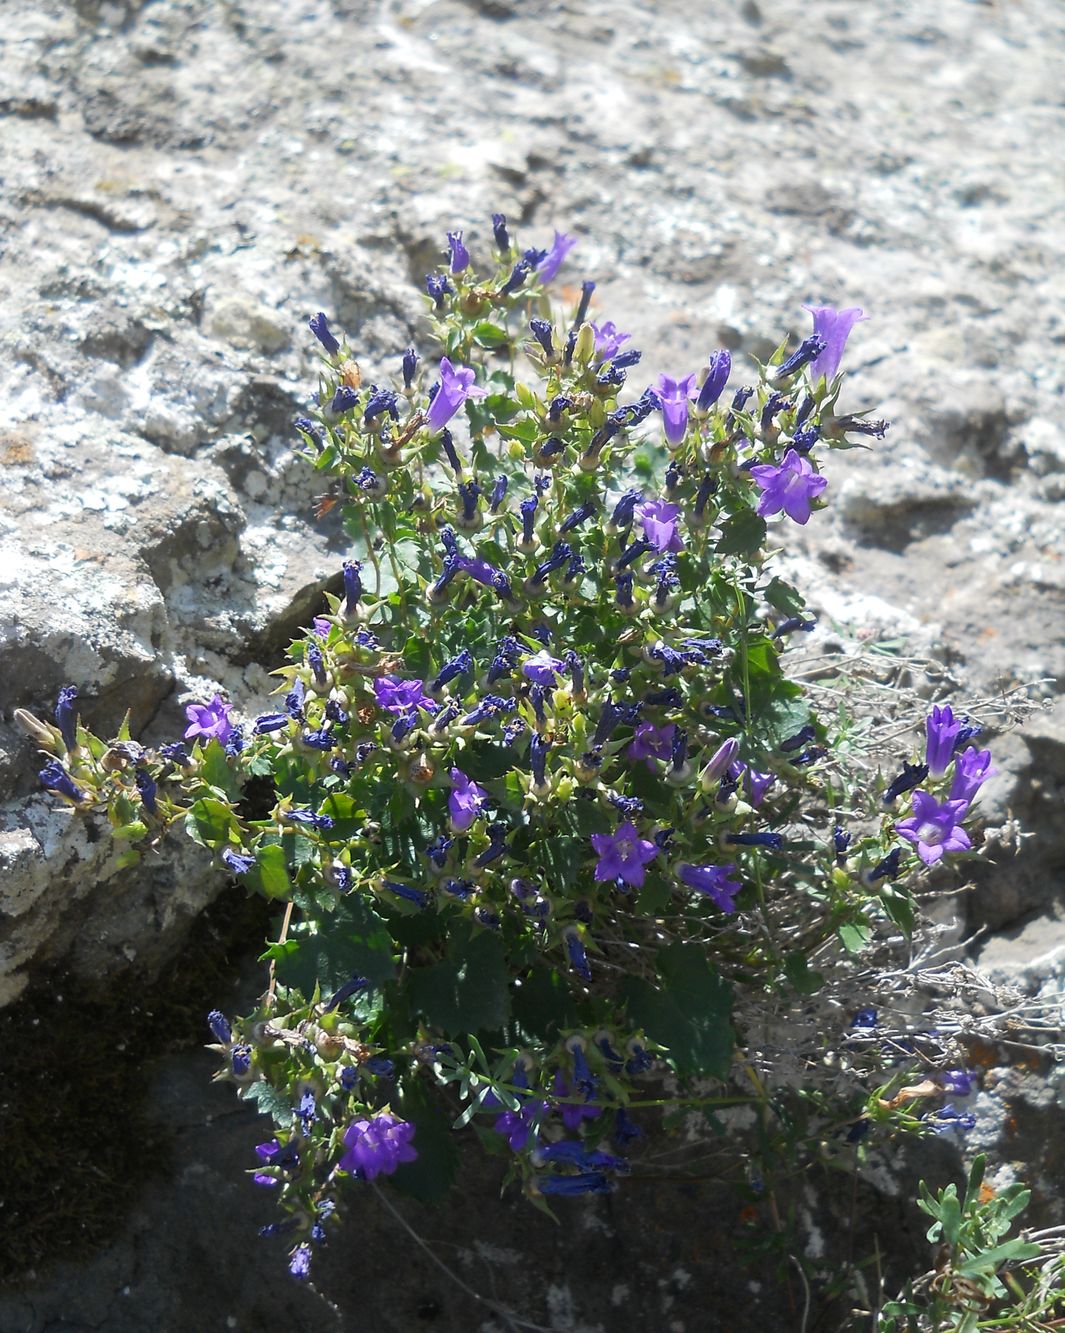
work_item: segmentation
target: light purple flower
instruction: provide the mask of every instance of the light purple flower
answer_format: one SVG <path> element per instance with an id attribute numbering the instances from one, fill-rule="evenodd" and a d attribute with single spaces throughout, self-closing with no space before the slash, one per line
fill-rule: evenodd
<path id="1" fill-rule="evenodd" d="M 972 1093 L 974 1080 L 972 1075 L 964 1069 L 952 1069 L 938 1072 L 934 1077 L 940 1088 L 949 1094 L 964 1097 Z"/>
<path id="2" fill-rule="evenodd" d="M 559 232 L 555 230 L 552 246 L 546 255 L 537 266 L 537 275 L 542 283 L 547 283 L 553 280 L 568 254 L 578 243 L 578 238 Z"/>
<path id="3" fill-rule="evenodd" d="M 743 888 L 742 883 L 729 877 L 736 872 L 736 866 L 732 863 L 722 866 L 699 866 L 689 863 L 680 863 L 677 867 L 677 875 L 685 885 L 706 895 L 725 913 L 731 914 L 737 911 L 732 898 Z"/>
<path id="4" fill-rule="evenodd" d="M 452 789 L 448 797 L 448 809 L 453 828 L 459 832 L 467 831 L 481 813 L 487 794 L 486 790 L 473 781 L 462 771 L 456 767 L 450 770 Z"/>
<path id="5" fill-rule="evenodd" d="M 619 878 L 632 887 L 641 887 L 645 879 L 644 866 L 657 856 L 659 849 L 653 841 L 640 838 L 634 825 L 630 820 L 620 826 L 615 834 L 591 834 L 591 841 L 599 859 L 595 872 L 595 881 L 607 881 Z"/>
<path id="6" fill-rule="evenodd" d="M 315 635 L 321 639 L 327 639 L 330 632 L 332 624 L 331 620 L 325 617 L 315 617 L 312 622 L 312 628 Z"/>
<path id="7" fill-rule="evenodd" d="M 956 719 L 950 706 L 934 706 L 926 719 L 926 762 L 931 776 L 939 776 L 946 772 L 954 752 L 955 743 L 961 729 L 962 724 L 960 719 Z"/>
<path id="8" fill-rule="evenodd" d="M 415 1132 L 415 1126 L 384 1111 L 372 1118 L 355 1120 L 344 1133 L 343 1142 L 347 1150 L 339 1160 L 340 1169 L 364 1179 L 372 1180 L 381 1174 L 391 1175 L 401 1163 L 413 1161 L 419 1156 L 410 1142 Z"/>
<path id="9" fill-rule="evenodd" d="M 739 749 L 739 741 L 734 738 L 730 738 L 719 747 L 703 769 L 700 775 L 700 780 L 705 789 L 709 789 L 713 783 L 723 777 L 735 759 Z"/>
<path id="10" fill-rule="evenodd" d="M 954 763 L 954 775 L 950 792 L 950 800 L 962 800 L 969 804 L 974 799 L 983 783 L 999 771 L 991 766 L 991 750 L 977 751 L 975 747 L 970 746 L 962 753 L 955 756 Z"/>
<path id="11" fill-rule="evenodd" d="M 919 856 L 926 865 L 932 866 L 941 861 L 945 854 L 969 850 L 971 846 L 969 835 L 957 824 L 967 811 L 967 803 L 960 800 L 949 800 L 940 804 L 928 793 L 918 789 L 914 791 L 912 799 L 914 814 L 912 818 L 900 822 L 895 825 L 896 832 L 916 847 Z"/>
<path id="12" fill-rule="evenodd" d="M 745 790 L 751 805 L 755 808 L 760 807 L 769 789 L 776 781 L 776 776 L 771 773 L 764 773 L 748 768 L 744 777 Z"/>
<path id="13" fill-rule="evenodd" d="M 433 699 L 424 693 L 422 679 L 403 680 L 394 676 L 382 676 L 374 680 L 373 688 L 378 705 L 391 713 L 404 717 L 419 708 L 436 713 L 438 705 Z"/>
<path id="14" fill-rule="evenodd" d="M 669 444 L 676 445 L 683 440 L 688 425 L 690 402 L 696 395 L 695 389 L 696 375 L 692 373 L 682 379 L 676 380 L 664 374 L 660 375 L 654 387 L 662 410 L 666 439 Z"/>
<path id="15" fill-rule="evenodd" d="M 750 469 L 750 474 L 763 493 L 758 503 L 757 512 L 763 518 L 783 511 L 796 522 L 805 525 L 811 516 L 811 501 L 821 494 L 827 485 L 827 479 L 815 473 L 808 459 L 789 449 L 785 454 L 781 465 L 758 465 Z"/>
<path id="16" fill-rule="evenodd" d="M 214 738 L 224 745 L 234 729 L 229 716 L 233 706 L 224 702 L 217 692 L 208 704 L 191 704 L 186 707 L 185 712 L 190 724 L 183 735 L 186 740 L 201 736 L 207 740 Z"/>
<path id="17" fill-rule="evenodd" d="M 641 722 L 636 727 L 633 741 L 629 745 L 625 753 L 627 758 L 634 760 L 644 760 L 648 769 L 654 773 L 659 772 L 655 760 L 668 761 L 671 757 L 673 737 L 676 730 L 675 724 L 658 727 L 649 722 Z"/>
<path id="18" fill-rule="evenodd" d="M 642 523 L 645 539 L 653 544 L 655 549 L 662 552 L 678 552 L 684 549 L 684 543 L 677 531 L 677 523 L 680 513 L 680 506 L 660 500 L 651 500 L 641 503 L 635 511 L 636 518 Z"/>
<path id="19" fill-rule="evenodd" d="M 854 324 L 867 318 L 859 307 L 838 310 L 828 306 L 803 305 L 813 318 L 813 333 L 824 338 L 826 342 L 825 350 L 809 366 L 814 383 L 822 376 L 831 381 L 836 375 L 849 336 Z"/>
<path id="20" fill-rule="evenodd" d="M 613 321 L 605 321 L 601 325 L 591 324 L 594 336 L 594 350 L 599 361 L 604 362 L 611 360 L 617 353 L 623 344 L 631 339 L 631 334 L 619 331 Z"/>
<path id="21" fill-rule="evenodd" d="M 440 360 L 440 377 L 439 386 L 427 413 L 427 426 L 431 432 L 439 432 L 455 414 L 468 398 L 481 398 L 486 396 L 487 390 L 475 384 L 475 370 L 464 366 L 454 366 L 446 356 Z"/>
<path id="22" fill-rule="evenodd" d="M 522 673 L 535 684 L 545 687 L 551 687 L 555 685 L 558 673 L 563 670 L 564 664 L 561 660 L 554 658 L 548 649 L 544 648 L 539 652 L 526 660 L 522 667 Z"/>

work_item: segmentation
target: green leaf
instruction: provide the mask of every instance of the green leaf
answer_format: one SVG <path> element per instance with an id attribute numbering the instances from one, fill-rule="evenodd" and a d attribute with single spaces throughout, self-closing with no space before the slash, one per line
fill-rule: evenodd
<path id="1" fill-rule="evenodd" d="M 270 1115 L 278 1127 L 288 1127 L 293 1119 L 293 1107 L 288 1097 L 267 1082 L 260 1080 L 250 1086 L 245 1095 L 247 1100 L 256 1102 L 260 1113 Z"/>
<path id="2" fill-rule="evenodd" d="M 838 936 L 842 945 L 849 953 L 856 954 L 861 952 L 869 943 L 871 936 L 871 930 L 866 922 L 849 922 L 839 927 Z"/>
<path id="3" fill-rule="evenodd" d="M 503 944 L 499 936 L 485 931 L 465 941 L 454 940 L 451 956 L 436 964 L 413 971 L 407 984 L 411 1002 L 415 1009 L 423 1013 L 430 1024 L 441 1029 L 449 1036 L 472 1033 L 480 1029 L 494 1031 L 502 1028 L 510 1014 L 510 996 Z"/>
<path id="4" fill-rule="evenodd" d="M 815 993 L 824 985 L 824 974 L 810 968 L 808 960 L 803 953 L 792 953 L 784 959 L 783 971 L 787 979 L 799 995 L 810 995 Z"/>
<path id="5" fill-rule="evenodd" d="M 765 542 L 767 530 L 765 521 L 751 509 L 744 509 L 730 518 L 722 525 L 721 534 L 717 544 L 718 554 L 748 557 L 759 551 Z"/>
<path id="6" fill-rule="evenodd" d="M 327 798 L 321 805 L 319 813 L 327 815 L 334 820 L 334 826 L 329 832 L 329 840 L 335 842 L 347 842 L 354 838 L 363 826 L 365 821 L 364 815 L 353 798 L 345 793 L 335 793 Z M 356 818 L 356 812 L 361 816 Z"/>
<path id="7" fill-rule="evenodd" d="M 316 983 L 327 998 L 354 976 L 364 976 L 378 987 L 395 976 L 392 940 L 384 922 L 361 897 L 347 897 L 337 910 L 320 923 L 312 919 L 295 927 L 282 955 L 276 961 L 276 976 L 283 985 L 298 988 L 308 1001 L 313 998 Z"/>
<path id="8" fill-rule="evenodd" d="M 794 587 L 775 576 L 764 590 L 764 597 L 775 609 L 790 617 L 801 615 L 805 609 L 805 603 L 800 593 Z"/>
<path id="9" fill-rule="evenodd" d="M 961 1276 L 969 1277 L 992 1272 L 1004 1263 L 1024 1260 L 1034 1258 L 1042 1253 L 1041 1247 L 1034 1243 L 1015 1239 L 973 1256 L 954 1268 L 954 1272 Z"/>
<path id="10" fill-rule="evenodd" d="M 444 1198 L 450 1190 L 457 1173 L 459 1161 L 457 1148 L 449 1124 L 439 1112 L 419 1095 L 408 1094 L 398 1099 L 398 1113 L 416 1126 L 412 1144 L 418 1155 L 415 1161 L 400 1165 L 392 1177 L 392 1183 L 402 1192 L 425 1203 L 434 1203 Z"/>
<path id="11" fill-rule="evenodd" d="M 536 965 L 511 992 L 514 1017 L 525 1033 L 546 1041 L 554 1040 L 561 1029 L 576 1026 L 579 1020 L 577 1008 L 568 985 L 555 969 Z"/>
<path id="12" fill-rule="evenodd" d="M 672 903 L 673 891 L 670 883 L 664 876 L 658 875 L 648 880 L 638 894 L 636 902 L 636 911 L 641 915 L 654 917 L 664 915 Z"/>
<path id="13" fill-rule="evenodd" d="M 232 810 L 223 802 L 213 798 L 201 798 L 192 805 L 186 817 L 185 823 L 186 831 L 192 839 L 204 847 L 213 848 L 218 844 L 230 841 L 230 831 L 236 823 Z"/>
<path id="14" fill-rule="evenodd" d="M 239 795 L 239 788 L 229 759 L 223 747 L 217 740 L 212 738 L 204 748 L 200 775 L 207 784 L 223 791 L 230 800 L 236 800 Z"/>
<path id="15" fill-rule="evenodd" d="M 473 339 L 481 348 L 493 349 L 505 345 L 508 341 L 508 335 L 505 329 L 488 321 L 482 321 L 475 326 L 473 332 Z"/>
<path id="16" fill-rule="evenodd" d="M 286 897 L 292 888 L 287 869 L 285 852 L 280 844 L 261 845 L 256 852 L 256 860 L 258 868 L 260 885 L 263 893 L 270 898 L 279 898 Z"/>
<path id="17" fill-rule="evenodd" d="M 734 1044 L 734 1033 L 730 1022 L 731 988 L 706 959 L 703 949 L 696 945 L 676 942 L 663 949 L 658 956 L 658 968 L 661 984 L 657 988 L 641 978 L 628 978 L 622 983 L 621 994 L 632 1022 L 643 1029 L 651 1039 L 667 1048 L 670 1061 L 681 1076 L 707 1075 L 723 1079 L 729 1071 Z"/>

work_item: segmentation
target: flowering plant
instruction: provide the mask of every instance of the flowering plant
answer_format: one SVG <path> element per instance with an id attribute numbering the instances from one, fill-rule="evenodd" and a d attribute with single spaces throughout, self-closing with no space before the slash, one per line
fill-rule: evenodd
<path id="1" fill-rule="evenodd" d="M 642 356 L 610 320 L 591 320 L 594 282 L 556 303 L 548 291 L 575 241 L 558 232 L 550 250 L 520 249 L 497 214 L 489 265 L 476 270 L 460 233 L 449 234 L 447 267 L 426 278 L 434 358 L 406 349 L 397 375 L 368 385 L 324 313 L 309 321 L 324 355 L 314 409 L 295 423 L 302 453 L 330 487 L 319 509 L 339 506 L 354 551 L 342 568 L 343 588 L 288 651 L 277 710 L 244 721 L 222 696 L 190 704 L 183 740 L 146 750 L 128 732 L 107 743 L 78 723 L 74 688 L 64 689 L 53 725 L 21 717 L 50 756 L 40 780 L 79 812 L 106 809 L 128 864 L 177 821 L 236 879 L 284 907 L 280 930 L 265 952 L 271 978 L 255 1012 L 240 1020 L 209 1016 L 224 1077 L 274 1119 L 274 1136 L 258 1146 L 254 1180 L 277 1194 L 295 1276 L 307 1276 L 312 1248 L 339 1213 L 340 1185 L 386 1175 L 426 1198 L 448 1187 L 457 1161 L 448 1128 L 472 1125 L 532 1201 L 615 1188 L 647 1106 L 725 1107 L 753 1099 L 730 1080 L 736 1059 L 749 1069 L 748 999 L 809 997 L 824 983 L 824 960 L 858 954 L 878 932 L 912 929 L 914 877 L 970 849 L 964 826 L 991 759 L 968 744 L 978 729 L 944 707 L 931 711 L 923 755 L 872 783 L 852 769 L 846 729 L 819 715 L 785 668 L 789 640 L 815 627 L 798 592 L 768 568 L 769 547 L 826 502 L 825 455 L 886 431 L 886 423 L 837 411 L 844 343 L 861 311 L 813 307 L 814 333 L 734 384 L 728 350 L 632 394 L 626 383 Z M 913 1099 L 854 1083 L 847 1113 L 854 1141 L 871 1123 L 913 1116 Z M 272 782 L 272 808 L 260 811 L 245 794 L 250 778 Z M 673 1077 L 669 1097 L 646 1096 L 648 1079 Z M 915 1097 L 941 1097 L 948 1085 L 931 1081 Z M 911 792 L 912 818 L 895 807 Z"/>

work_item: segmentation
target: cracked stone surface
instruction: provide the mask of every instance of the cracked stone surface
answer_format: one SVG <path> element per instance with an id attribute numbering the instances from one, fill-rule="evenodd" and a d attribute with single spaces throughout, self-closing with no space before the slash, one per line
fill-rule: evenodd
<path id="1" fill-rule="evenodd" d="M 1065 440 L 1057 424 L 1065 382 L 1065 270 L 1061 221 L 1065 17 L 1053 0 L 889 0 L 875 5 L 816 0 L 689 6 L 677 0 L 226 0 L 10 0 L 0 36 L 0 395 L 0 1005 L 14 1000 L 37 968 L 59 961 L 98 977 L 178 948 L 186 922 L 222 885 L 188 850 L 134 871 L 114 871 L 106 845 L 35 794 L 33 749 L 10 725 L 15 706 L 47 713 L 61 683 L 77 682 L 86 720 L 106 734 L 128 709 L 143 738 L 174 738 L 185 702 L 220 687 L 250 713 L 261 705 L 279 648 L 312 613 L 345 553 L 338 531 L 309 519 L 316 487 L 290 451 L 290 422 L 315 382 L 306 317 L 321 308 L 347 333 L 369 378 L 395 372 L 401 348 L 421 336 L 419 284 L 449 227 L 464 226 L 474 251 L 487 245 L 493 209 L 538 243 L 557 225 L 582 237 L 561 286 L 594 276 L 598 312 L 638 334 L 641 379 L 695 369 L 717 345 L 763 357 L 783 335 L 806 332 L 802 301 L 861 305 L 871 317 L 852 337 L 844 404 L 893 421 L 886 442 L 829 459 L 828 510 L 783 540 L 819 612 L 857 635 L 902 633 L 911 649 L 943 658 L 973 696 L 1038 679 L 1049 711 L 994 746 L 1001 771 L 986 805 L 992 823 L 1015 813 L 1037 836 L 980 878 L 966 911 L 1000 938 L 1021 930 L 1039 957 L 1054 954 L 1064 906 L 1062 681 L 1065 677 Z M 563 1312 L 552 1327 L 586 1327 Z"/>

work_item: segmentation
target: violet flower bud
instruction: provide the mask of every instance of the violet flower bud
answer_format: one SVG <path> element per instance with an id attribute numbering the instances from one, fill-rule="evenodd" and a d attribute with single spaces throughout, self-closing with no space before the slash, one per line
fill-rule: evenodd
<path id="1" fill-rule="evenodd" d="M 344 613 L 350 617 L 356 615 L 358 603 L 362 595 L 363 589 L 360 573 L 361 567 L 361 562 L 354 560 L 344 561 L 343 570 L 343 577 L 345 593 Z"/>
<path id="2" fill-rule="evenodd" d="M 497 478 L 494 484 L 491 492 L 489 501 L 490 511 L 493 515 L 497 513 L 507 492 L 509 479 L 505 474 Z"/>
<path id="3" fill-rule="evenodd" d="M 436 309 L 440 310 L 444 308 L 444 295 L 454 291 L 444 274 L 428 274 L 425 279 L 426 290 L 434 302 Z"/>
<path id="4" fill-rule="evenodd" d="M 135 782 L 144 807 L 149 814 L 154 815 L 158 813 L 157 798 L 157 784 L 148 771 L 141 766 L 135 769 Z"/>
<path id="5" fill-rule="evenodd" d="M 451 432 L 445 428 L 439 433 L 439 441 L 451 467 L 457 473 L 462 473 L 462 463 L 455 449 Z"/>
<path id="6" fill-rule="evenodd" d="M 312 333 L 319 341 L 330 356 L 334 356 L 340 351 L 340 344 L 329 329 L 327 317 L 323 312 L 319 312 L 308 321 L 308 325 Z"/>
<path id="7" fill-rule="evenodd" d="M 813 362 L 825 352 L 828 345 L 827 340 L 822 336 L 815 334 L 804 340 L 796 351 L 772 372 L 775 378 L 784 378 L 796 373 L 805 366 Z"/>
<path id="8" fill-rule="evenodd" d="M 550 357 L 554 354 L 553 339 L 553 331 L 550 322 L 542 319 L 532 319 L 530 323 L 530 328 L 536 340 L 543 350 L 546 356 Z"/>
<path id="9" fill-rule="evenodd" d="M 405 389 L 411 389 L 418 360 L 418 355 L 412 345 L 405 350 L 402 360 L 402 375 Z"/>
<path id="10" fill-rule="evenodd" d="M 585 320 L 593 293 L 596 285 L 594 281 L 583 281 L 582 286 L 582 294 L 572 324 L 573 329 L 579 329 Z"/>
<path id="11" fill-rule="evenodd" d="M 700 388 L 696 403 L 697 411 L 706 412 L 718 400 L 724 390 L 731 371 L 731 356 L 727 349 L 722 349 L 712 355 L 710 359 L 707 374 Z"/>
<path id="12" fill-rule="evenodd" d="M 461 231 L 447 233 L 447 239 L 449 254 L 450 272 L 454 275 L 461 273 L 468 267 L 470 260 L 469 252 L 463 242 Z"/>
<path id="13" fill-rule="evenodd" d="M 74 703 L 78 693 L 76 686 L 68 685 L 60 689 L 54 715 L 65 747 L 68 752 L 77 749 L 77 716 Z"/>
<path id="14" fill-rule="evenodd" d="M 506 218 L 503 213 L 492 213 L 493 235 L 496 247 L 503 254 L 508 254 L 513 246 L 507 230 Z"/>

